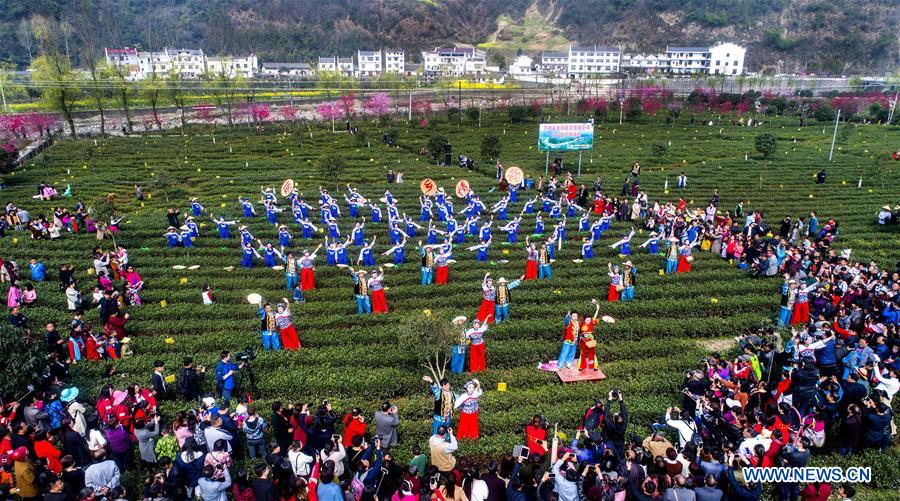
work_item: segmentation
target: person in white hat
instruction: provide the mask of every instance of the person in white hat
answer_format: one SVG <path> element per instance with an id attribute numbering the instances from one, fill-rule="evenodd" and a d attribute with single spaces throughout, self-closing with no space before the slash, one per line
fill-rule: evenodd
<path id="1" fill-rule="evenodd" d="M 509 283 L 505 277 L 500 277 L 497 282 L 496 288 L 494 315 L 495 322 L 499 323 L 508 318 L 509 314 L 510 296 L 510 291 L 520 285 L 525 276 L 524 275 L 517 279 Z"/>
<path id="2" fill-rule="evenodd" d="M 877 216 L 878 220 L 878 224 L 882 225 L 886 225 L 890 223 L 892 219 L 892 214 L 891 209 L 889 205 L 884 205 Z"/>
<path id="3" fill-rule="evenodd" d="M 368 281 L 366 278 L 367 272 L 364 270 L 358 270 L 358 271 L 351 267 L 348 268 L 348 269 L 353 279 L 354 285 L 354 293 L 357 305 L 357 311 L 359 315 L 370 314 L 372 313 L 371 301 L 369 295 Z"/>
<path id="4" fill-rule="evenodd" d="M 634 288 L 636 284 L 636 268 L 629 259 L 624 264 L 625 269 L 622 272 L 622 282 L 623 288 L 620 297 L 620 301 L 632 301 L 634 298 Z"/>
<path id="5" fill-rule="evenodd" d="M 678 243 L 678 238 L 673 235 L 668 238 L 668 246 L 666 252 L 665 274 L 670 274 L 675 273 L 677 268 L 679 252 Z"/>
<path id="6" fill-rule="evenodd" d="M 191 203 L 191 212 L 194 217 L 198 217 L 205 213 L 205 208 L 201 205 L 197 197 L 193 197 L 190 199 Z"/>
<path id="7" fill-rule="evenodd" d="M 788 325 L 790 322 L 792 311 L 796 296 L 797 286 L 797 280 L 790 278 L 790 274 L 784 273 L 784 280 L 781 291 L 781 305 L 779 313 L 779 325 L 782 326 Z"/>
<path id="8" fill-rule="evenodd" d="M 286 249 L 290 247 L 291 243 L 292 237 L 290 233 L 285 225 L 280 225 L 277 232 L 279 241 L 279 246 L 283 254 Z"/>
<path id="9" fill-rule="evenodd" d="M 192 233 L 190 229 L 187 225 L 183 225 L 179 228 L 180 230 L 179 237 L 181 241 L 182 246 L 186 248 L 193 248 L 192 241 Z"/>
<path id="10" fill-rule="evenodd" d="M 176 230 L 175 226 L 169 226 L 163 236 L 166 238 L 168 248 L 171 249 L 179 246 L 181 242 L 180 235 Z"/>
<path id="11" fill-rule="evenodd" d="M 639 246 L 642 248 L 647 248 L 649 255 L 659 255 L 659 245 L 658 243 L 660 238 L 658 233 L 654 231 L 650 235 L 646 241 Z"/>
<path id="12" fill-rule="evenodd" d="M 188 216 L 185 220 L 185 226 L 189 229 L 190 233 L 190 237 L 194 239 L 199 238 L 199 227 L 198 225 L 192 216 Z"/>

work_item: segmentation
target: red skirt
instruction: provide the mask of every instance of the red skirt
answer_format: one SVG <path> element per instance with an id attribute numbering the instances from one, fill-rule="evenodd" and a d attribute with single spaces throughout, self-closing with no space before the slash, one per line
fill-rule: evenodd
<path id="1" fill-rule="evenodd" d="M 525 280 L 536 280 L 538 277 L 538 266 L 537 261 L 531 260 L 526 260 Z"/>
<path id="2" fill-rule="evenodd" d="M 294 325 L 290 324 L 285 328 L 279 329 L 282 347 L 287 350 L 295 351 L 301 347 Z"/>
<path id="3" fill-rule="evenodd" d="M 380 290 L 373 290 L 371 293 L 371 304 L 373 313 L 387 313 L 388 309 L 385 296 L 383 288 Z"/>
<path id="4" fill-rule="evenodd" d="M 676 270 L 677 273 L 685 273 L 691 271 L 691 262 L 687 261 L 686 257 L 682 255 L 679 258 L 678 264 Z"/>
<path id="5" fill-rule="evenodd" d="M 315 288 L 315 277 L 314 272 L 312 268 L 301 268 L 300 272 L 301 290 L 305 291 Z"/>
<path id="6" fill-rule="evenodd" d="M 618 291 L 615 285 L 611 284 L 610 283 L 608 291 L 608 296 L 607 298 L 608 302 L 615 302 L 619 301 L 620 295 L 620 291 Z"/>
<path id="7" fill-rule="evenodd" d="M 478 321 L 484 323 L 489 317 L 488 323 L 493 323 L 493 316 L 495 312 L 495 302 L 484 298 L 477 313 L 476 318 Z"/>
<path id="8" fill-rule="evenodd" d="M 596 347 L 592 348 L 589 348 L 582 346 L 578 367 L 580 371 L 585 369 L 596 370 L 597 367 L 596 362 Z"/>
<path id="9" fill-rule="evenodd" d="M 485 343 L 475 344 L 470 345 L 469 356 L 469 369 L 471 373 L 486 371 L 485 348 Z"/>
<path id="10" fill-rule="evenodd" d="M 791 325 L 804 324 L 808 323 L 810 318 L 809 313 L 809 302 L 796 302 L 793 307 L 790 323 Z"/>
<path id="11" fill-rule="evenodd" d="M 437 285 L 443 285 L 447 284 L 448 280 L 448 275 L 449 270 L 447 266 L 441 267 L 435 267 L 435 281 Z"/>
<path id="12" fill-rule="evenodd" d="M 458 439 L 478 439 L 480 435 L 479 430 L 478 413 L 477 411 L 473 413 L 459 413 L 459 420 L 456 435 Z"/>

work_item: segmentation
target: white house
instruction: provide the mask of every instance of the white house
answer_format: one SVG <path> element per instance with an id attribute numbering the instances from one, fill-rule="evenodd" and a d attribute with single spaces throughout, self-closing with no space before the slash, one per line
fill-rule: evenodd
<path id="1" fill-rule="evenodd" d="M 666 54 L 669 59 L 669 72 L 676 74 L 686 74 L 709 73 L 709 47 L 667 47 Z"/>
<path id="2" fill-rule="evenodd" d="M 123 48 L 104 48 L 106 63 L 110 66 L 124 68 L 127 74 L 134 74 L 139 72 L 140 68 L 138 51 L 134 48 L 125 47 Z"/>
<path id="3" fill-rule="evenodd" d="M 566 75 L 568 72 L 568 67 L 569 57 L 568 52 L 551 52 L 543 52 L 541 56 L 541 61 L 540 68 L 543 73 L 554 75 Z"/>
<path id="4" fill-rule="evenodd" d="M 385 49 L 383 52 L 383 71 L 386 73 L 402 74 L 406 72 L 405 63 L 405 51 L 401 49 L 397 50 Z"/>
<path id="5" fill-rule="evenodd" d="M 256 56 L 252 54 L 244 57 L 221 56 L 211 57 L 207 57 L 205 63 L 205 69 L 204 73 L 208 75 L 224 75 L 230 78 L 253 78 L 256 74 L 258 66 L 258 61 Z"/>
<path id="6" fill-rule="evenodd" d="M 485 53 L 472 47 L 454 47 L 450 48 L 437 48 L 432 51 L 423 51 L 422 55 L 425 74 L 437 74 L 447 76 L 460 76 L 473 74 L 477 75 L 485 72 Z"/>
<path id="7" fill-rule="evenodd" d="M 346 76 L 352 76 L 354 73 L 354 64 L 352 58 L 332 57 L 319 57 L 318 59 L 317 72 L 336 72 Z"/>
<path id="8" fill-rule="evenodd" d="M 509 67 L 509 74 L 515 76 L 534 75 L 535 70 L 532 58 L 526 55 L 519 55 Z"/>
<path id="9" fill-rule="evenodd" d="M 732 43 L 725 43 L 719 42 L 709 48 L 709 73 L 717 75 L 739 75 L 743 74 L 744 60 L 747 49 Z"/>
<path id="10" fill-rule="evenodd" d="M 668 57 L 664 54 L 622 54 L 621 71 L 626 71 L 650 73 L 667 71 L 669 62 Z"/>
<path id="11" fill-rule="evenodd" d="M 265 77 L 307 77 L 313 74 L 312 67 L 306 63 L 282 63 L 276 62 L 274 63 L 261 63 L 261 75 Z"/>
<path id="12" fill-rule="evenodd" d="M 589 46 L 570 46 L 568 56 L 568 66 L 567 73 L 572 78 L 578 78 L 590 75 L 618 73 L 620 69 L 621 57 L 621 52 L 619 48 L 615 47 Z"/>
<path id="13" fill-rule="evenodd" d="M 106 48 L 105 53 L 107 62 L 114 66 L 127 68 L 130 79 L 139 80 L 154 77 L 162 78 L 174 73 L 185 79 L 193 79 L 200 78 L 206 75 L 218 75 L 225 74 L 231 77 L 253 78 L 257 73 L 258 62 L 255 55 L 235 57 L 229 56 L 208 57 L 200 49 L 167 49 L 157 52 L 142 52 L 130 48 L 118 49 Z"/>
<path id="14" fill-rule="evenodd" d="M 357 63 L 356 70 L 354 74 L 361 77 L 370 77 L 379 76 L 383 70 L 382 51 L 365 51 L 359 50 L 357 54 Z"/>

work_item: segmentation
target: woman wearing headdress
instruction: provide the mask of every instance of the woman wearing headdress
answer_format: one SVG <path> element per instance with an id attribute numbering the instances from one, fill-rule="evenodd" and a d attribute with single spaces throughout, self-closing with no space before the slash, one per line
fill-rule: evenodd
<path id="1" fill-rule="evenodd" d="M 465 392 L 456 397 L 454 407 L 459 410 L 459 421 L 455 436 L 459 439 L 478 439 L 480 435 L 478 418 L 480 406 L 479 405 L 479 400 L 483 393 L 480 383 L 477 379 L 473 379 L 465 384 Z"/>
<path id="2" fill-rule="evenodd" d="M 275 316 L 275 321 L 278 328 L 282 345 L 284 349 L 294 351 L 300 348 L 301 344 L 292 321 L 292 315 L 289 304 L 288 298 L 283 298 L 283 303 L 278 305 Z"/>

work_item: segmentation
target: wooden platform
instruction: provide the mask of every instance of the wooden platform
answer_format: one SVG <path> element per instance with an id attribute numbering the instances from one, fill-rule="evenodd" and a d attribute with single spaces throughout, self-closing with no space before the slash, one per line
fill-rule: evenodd
<path id="1" fill-rule="evenodd" d="M 606 378 L 605 374 L 599 368 L 595 370 L 589 370 L 579 371 L 576 369 L 563 369 L 556 372 L 562 383 L 567 383 L 593 381 L 598 381 Z"/>

